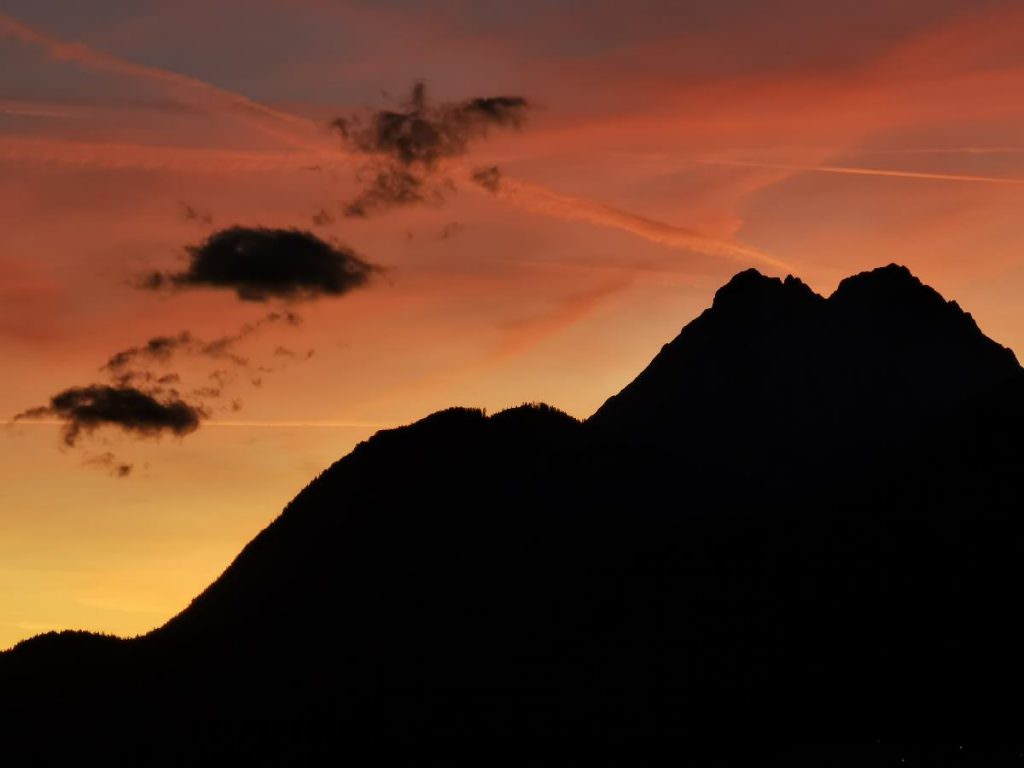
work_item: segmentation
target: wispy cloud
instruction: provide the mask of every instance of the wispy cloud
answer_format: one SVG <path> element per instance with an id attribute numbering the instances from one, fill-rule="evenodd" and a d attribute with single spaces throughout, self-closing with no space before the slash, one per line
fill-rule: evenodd
<path id="1" fill-rule="evenodd" d="M 118 170 L 174 171 L 207 174 L 246 172 L 263 173 L 300 171 L 314 165 L 344 164 L 344 157 L 339 153 L 292 151 L 236 151 L 198 147 L 180 147 L 164 145 L 80 141 L 15 137 L 1 137 L 0 142 L 0 161 Z"/>
<path id="2" fill-rule="evenodd" d="M 565 297 L 549 310 L 519 321 L 504 325 L 505 335 L 490 359 L 492 363 L 499 362 L 517 355 L 583 320 L 596 311 L 609 299 L 627 289 L 633 281 L 633 274 L 626 272 L 593 288 Z"/>
<path id="3" fill-rule="evenodd" d="M 174 72 L 129 61 L 83 44 L 64 41 L 30 26 L 7 14 L 0 12 L 0 37 L 12 38 L 24 44 L 42 48 L 52 59 L 73 63 L 85 68 L 148 81 L 160 85 L 189 104 L 209 111 L 233 114 L 259 130 L 291 146 L 309 149 L 323 148 L 326 136 L 317 141 L 315 124 L 296 115 L 267 106 L 245 96 L 216 86 L 201 80 Z"/>
<path id="4" fill-rule="evenodd" d="M 946 181 L 1012 185 L 1024 185 L 1024 179 L 1020 178 L 902 170 L 828 165 L 807 165 L 735 160 L 706 160 L 705 163 L 717 165 L 784 170 L 799 172 L 811 172 L 850 175 Z"/>
<path id="5" fill-rule="evenodd" d="M 669 247 L 745 262 L 756 261 L 784 271 L 792 269 L 786 263 L 756 248 L 703 234 L 695 230 L 669 224 L 586 199 L 560 194 L 538 185 L 504 177 L 493 194 L 499 199 L 525 210 L 565 220 L 582 221 L 599 226 L 617 229 Z"/>

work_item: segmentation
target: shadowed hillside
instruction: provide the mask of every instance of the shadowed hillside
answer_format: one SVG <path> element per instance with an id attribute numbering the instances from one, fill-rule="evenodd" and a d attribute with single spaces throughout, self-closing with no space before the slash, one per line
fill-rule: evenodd
<path id="1" fill-rule="evenodd" d="M 109 761 L 271 764 L 636 763 L 658 754 L 697 765 L 979 765 L 1020 764 L 1024 630 L 1018 618 L 1024 551 L 1020 485 L 1024 427 L 1024 377 L 1012 353 L 984 336 L 969 315 L 896 265 L 848 278 L 827 300 L 794 278 L 770 279 L 751 270 L 735 276 L 634 381 L 583 423 L 547 406 L 523 406 L 488 417 L 474 409 L 448 409 L 407 427 L 380 432 L 318 476 L 183 613 L 149 635 L 131 641 L 73 633 L 37 637 L 0 656 L 1 714 L 12 753 L 60 758 L 99 754 Z"/>

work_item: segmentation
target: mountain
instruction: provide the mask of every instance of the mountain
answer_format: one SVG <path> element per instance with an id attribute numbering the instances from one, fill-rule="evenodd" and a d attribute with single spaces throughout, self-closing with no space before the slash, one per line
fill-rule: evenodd
<path id="1" fill-rule="evenodd" d="M 311 482 L 181 614 L 150 634 L 130 641 L 79 633 L 44 634 L 0 656 L 0 715 L 7 754 L 150 764 L 527 764 L 683 762 L 698 765 L 898 765 L 903 760 L 962 765 L 1018 764 L 1024 745 L 1019 691 L 1024 680 L 1024 629 L 1017 615 L 1024 570 L 1020 482 L 1024 445 L 1024 375 L 1012 352 L 984 336 L 970 316 L 896 265 L 850 277 L 825 299 L 791 276 L 781 281 L 749 270 L 734 277 L 633 382 L 582 423 L 549 406 L 529 405 L 490 415 L 456 407 L 372 437 Z"/>
<path id="2" fill-rule="evenodd" d="M 818 296 L 797 278 L 768 278 L 751 269 L 737 275 L 716 294 L 712 307 L 683 329 L 630 385 L 607 401 L 589 421 L 632 445 L 648 466 L 683 465 L 699 469 L 689 481 L 706 483 L 719 500 L 763 503 L 766 495 L 798 498 L 861 471 L 884 456 L 897 456 L 922 430 L 949 416 L 959 405 L 980 398 L 1019 374 L 1014 353 L 986 338 L 969 315 L 912 276 L 905 267 L 892 265 L 845 279 L 828 299 Z"/>

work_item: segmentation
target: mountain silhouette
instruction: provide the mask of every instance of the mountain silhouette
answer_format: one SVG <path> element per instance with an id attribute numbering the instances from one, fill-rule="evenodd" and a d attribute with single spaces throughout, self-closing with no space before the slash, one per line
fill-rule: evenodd
<path id="1" fill-rule="evenodd" d="M 372 437 L 313 480 L 202 594 L 163 627 L 131 641 L 82 633 L 49 633 L 0 654 L 0 712 L 8 754 L 146 764 L 637 764 L 655 761 L 709 765 L 1018 764 L 1024 745 L 1020 692 L 1024 679 L 1024 626 L 1018 618 L 1024 570 L 1020 479 L 1024 456 L 1024 375 L 1012 352 L 984 336 L 970 316 L 896 264 L 848 278 L 826 299 L 792 276 L 780 281 L 749 270 L 736 275 L 631 384 L 582 422 L 547 405 L 526 405 L 492 415 L 457 407 Z"/>
<path id="2" fill-rule="evenodd" d="M 737 275 L 715 295 L 714 305 L 684 329 L 627 388 L 607 401 L 590 420 L 641 452 L 643 464 L 661 469 L 680 464 L 698 469 L 687 481 L 700 484 L 720 500 L 764 502 L 767 495 L 794 498 L 816 491 L 843 475 L 852 476 L 884 457 L 896 455 L 925 428 L 947 417 L 958 406 L 993 391 L 1020 372 L 1013 353 L 985 337 L 969 315 L 912 276 L 905 267 L 892 265 L 845 279 L 828 299 L 818 296 L 797 278 L 768 278 L 751 269 Z"/>

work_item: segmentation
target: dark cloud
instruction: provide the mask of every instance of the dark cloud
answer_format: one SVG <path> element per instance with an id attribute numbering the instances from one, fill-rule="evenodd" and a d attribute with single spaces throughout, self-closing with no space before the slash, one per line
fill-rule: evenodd
<path id="1" fill-rule="evenodd" d="M 322 227 L 323 226 L 329 226 L 335 222 L 335 218 L 330 212 L 325 209 L 321 209 L 312 216 L 312 222 L 314 226 Z"/>
<path id="2" fill-rule="evenodd" d="M 113 477 L 124 478 L 129 476 L 133 470 L 134 465 L 120 460 L 110 451 L 99 454 L 90 456 L 85 459 L 85 464 L 104 468 L 108 470 Z"/>
<path id="3" fill-rule="evenodd" d="M 183 331 L 177 335 L 155 337 L 142 345 L 128 348 L 114 354 L 100 370 L 110 373 L 115 382 L 122 384 L 154 383 L 163 385 L 180 382 L 180 375 L 173 373 L 156 376 L 146 368 L 152 363 L 167 363 L 177 354 L 209 357 L 218 360 L 225 360 L 245 368 L 250 364 L 248 359 L 233 352 L 231 348 L 238 341 L 253 331 L 251 326 L 246 326 L 241 333 L 208 341 L 196 338 L 189 331 Z"/>
<path id="4" fill-rule="evenodd" d="M 213 217 L 211 213 L 207 211 L 201 211 L 187 203 L 181 202 L 181 208 L 182 216 L 189 221 L 194 221 L 203 225 L 210 225 L 213 221 Z"/>
<path id="5" fill-rule="evenodd" d="M 135 435 L 147 437 L 168 433 L 183 436 L 197 429 L 206 414 L 200 407 L 175 398 L 161 399 L 134 387 L 94 384 L 89 386 L 69 388 L 52 397 L 48 406 L 30 409 L 18 415 L 14 419 L 37 418 L 45 416 L 55 417 L 64 422 L 63 438 L 66 445 L 74 446 L 83 431 L 89 433 L 102 426 L 110 426 Z"/>
<path id="6" fill-rule="evenodd" d="M 237 226 L 214 233 L 201 244 L 187 248 L 190 262 L 186 270 L 175 273 L 154 273 L 144 278 L 140 287 L 152 289 L 166 287 L 202 287 L 231 289 L 244 301 L 265 301 L 271 298 L 294 299 L 311 299 L 327 296 L 339 296 L 364 285 L 379 268 L 365 261 L 349 249 L 331 244 L 306 231 L 290 229 L 252 228 Z"/>
<path id="7" fill-rule="evenodd" d="M 311 358 L 315 355 L 315 349 L 309 349 L 301 355 L 291 348 L 283 346 L 277 346 L 272 354 L 277 357 L 292 359 L 303 359 L 307 360 Z"/>
<path id="8" fill-rule="evenodd" d="M 170 385 L 180 383 L 180 376 L 175 373 L 160 375 L 144 369 L 135 367 L 131 368 L 109 369 L 105 367 L 99 370 L 109 372 L 111 382 L 115 385 L 121 387 L 132 387 L 143 389 L 149 394 L 160 395 L 166 394 L 177 395 L 177 389 Z"/>
<path id="9" fill-rule="evenodd" d="M 176 336 L 172 337 L 166 336 L 154 337 L 143 345 L 129 348 L 118 352 L 111 356 L 103 368 L 116 374 L 123 371 L 130 365 L 140 358 L 159 361 L 168 361 L 175 351 L 185 345 L 191 343 L 192 337 L 186 330 Z"/>
<path id="10" fill-rule="evenodd" d="M 209 342 L 201 342 L 197 340 L 192 351 L 196 354 L 220 360 L 221 359 L 227 360 L 241 367 L 249 366 L 249 359 L 231 352 L 231 347 L 245 335 L 222 337 Z"/>
<path id="11" fill-rule="evenodd" d="M 501 182 L 501 172 L 497 165 L 488 167 L 481 168 L 474 171 L 471 178 L 475 182 L 485 189 L 495 194 L 499 191 Z"/>
<path id="12" fill-rule="evenodd" d="M 296 312 L 270 312 L 254 322 L 244 324 L 237 332 L 206 341 L 185 330 L 176 335 L 154 337 L 144 344 L 127 348 L 112 355 L 99 370 L 109 375 L 113 384 L 120 387 L 135 387 L 151 395 L 180 397 L 180 392 L 171 385 L 181 384 L 180 374 L 153 372 L 153 365 L 166 365 L 177 356 L 184 355 L 231 363 L 236 367 L 250 371 L 271 371 L 264 366 L 254 365 L 249 358 L 235 352 L 235 345 L 271 324 L 300 325 L 303 319 Z M 217 369 L 208 375 L 217 386 L 201 386 L 190 391 L 190 396 L 204 399 L 219 398 L 225 387 L 237 378 L 225 369 Z"/>
<path id="13" fill-rule="evenodd" d="M 445 225 L 440 232 L 438 236 L 440 240 L 447 240 L 459 234 L 465 227 L 458 221 L 454 221 Z"/>
<path id="14" fill-rule="evenodd" d="M 364 191 L 344 207 L 346 217 L 364 217 L 387 208 L 432 201 L 440 202 L 455 187 L 448 179 L 438 178 L 442 160 L 465 155 L 474 141 L 485 138 L 494 128 L 517 128 L 522 125 L 529 107 L 527 100 L 517 96 L 482 97 L 432 107 L 427 101 L 425 85 L 421 82 L 415 85 L 406 104 L 400 110 L 379 110 L 366 115 L 357 114 L 336 119 L 332 124 L 348 149 L 369 157 L 368 165 L 360 170 L 360 179 L 364 184 Z"/>
<path id="15" fill-rule="evenodd" d="M 427 104 L 425 84 L 421 82 L 414 86 L 408 102 L 402 111 L 378 110 L 366 118 L 359 115 L 338 118 L 332 124 L 350 148 L 363 153 L 387 157 L 406 167 L 420 166 L 431 169 L 442 159 L 464 155 L 474 139 L 483 138 L 494 127 L 519 127 L 524 121 L 528 105 L 523 97 L 505 96 L 479 98 L 433 107 Z"/>
<path id="16" fill-rule="evenodd" d="M 414 204 L 426 201 L 428 196 L 440 202 L 444 198 L 426 180 L 409 170 L 398 166 L 391 166 L 372 171 L 370 181 L 365 183 L 363 191 L 354 199 L 345 205 L 343 210 L 345 216 L 365 218 L 374 213 L 389 208 Z"/>
<path id="17" fill-rule="evenodd" d="M 14 420 L 55 418 L 63 424 L 63 441 L 70 447 L 76 446 L 83 433 L 89 434 L 100 427 L 113 427 L 133 436 L 150 437 L 166 433 L 184 436 L 195 430 L 209 414 L 208 401 L 226 396 L 225 389 L 243 375 L 257 387 L 263 382 L 254 374 L 282 369 L 255 364 L 236 352 L 233 346 L 271 324 L 298 326 L 303 319 L 292 311 L 275 311 L 245 324 L 234 333 L 204 341 L 186 330 L 174 335 L 153 337 L 143 344 L 127 348 L 112 355 L 99 370 L 109 377 L 109 382 L 69 388 L 50 398 L 49 404 L 27 410 L 15 416 Z M 178 356 L 185 354 L 230 363 L 228 368 L 219 367 L 207 375 L 207 384 L 189 389 L 184 396 L 179 389 L 182 379 L 178 373 L 154 370 L 155 366 L 165 366 Z M 119 460 L 110 451 L 85 457 L 85 464 L 104 468 L 116 477 L 127 477 L 132 471 L 133 464 Z M 278 360 L 289 358 L 284 365 L 300 361 L 300 356 L 293 352 L 289 355 L 277 355 Z M 233 411 L 242 407 L 239 399 L 232 399 L 229 406 Z"/>

